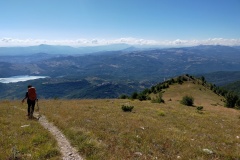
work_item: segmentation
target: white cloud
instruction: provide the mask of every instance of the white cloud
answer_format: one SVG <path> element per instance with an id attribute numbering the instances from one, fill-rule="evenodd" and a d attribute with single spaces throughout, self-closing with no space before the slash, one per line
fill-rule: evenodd
<path id="1" fill-rule="evenodd" d="M 90 42 L 93 44 L 98 44 L 98 40 L 96 39 L 94 39 Z"/>
<path id="2" fill-rule="evenodd" d="M 132 45 L 150 45 L 166 47 L 190 46 L 201 45 L 221 45 L 234 46 L 239 45 L 240 47 L 240 39 L 232 39 L 216 38 L 212 38 L 204 40 L 184 40 L 178 39 L 170 41 L 171 40 L 164 40 L 160 41 L 154 40 L 140 39 L 129 37 L 125 38 L 122 38 L 109 40 L 103 39 L 85 39 L 67 40 L 69 39 L 63 40 L 57 40 L 37 39 L 25 39 L 5 38 L 0 38 L 0 47 L 11 46 L 30 46 L 44 44 L 54 45 L 58 45 L 77 46 L 75 47 L 82 46 L 89 46 L 104 45 L 115 44 L 124 43 Z"/>

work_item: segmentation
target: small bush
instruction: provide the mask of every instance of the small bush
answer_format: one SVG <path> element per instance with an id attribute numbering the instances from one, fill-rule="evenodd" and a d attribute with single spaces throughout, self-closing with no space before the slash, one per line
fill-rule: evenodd
<path id="1" fill-rule="evenodd" d="M 193 106 L 194 100 L 195 99 L 191 96 L 184 96 L 181 101 L 181 104 L 189 106 Z"/>
<path id="2" fill-rule="evenodd" d="M 122 95 L 118 98 L 123 99 L 128 99 L 129 97 L 128 96 L 123 94 L 124 95 Z"/>
<path id="3" fill-rule="evenodd" d="M 140 101 L 147 100 L 147 96 L 145 94 L 141 93 L 140 95 L 139 93 L 137 97 Z"/>
<path id="4" fill-rule="evenodd" d="M 132 106 L 122 105 L 122 110 L 125 112 L 131 112 L 134 107 L 135 106 Z"/>
<path id="5" fill-rule="evenodd" d="M 152 99 L 152 101 L 150 102 L 155 103 L 165 103 L 165 102 L 162 98 L 162 93 L 160 92 L 156 98 L 157 99 Z"/>
<path id="6" fill-rule="evenodd" d="M 151 100 L 151 97 L 149 96 L 147 96 L 147 100 Z"/>
<path id="7" fill-rule="evenodd" d="M 162 94 L 163 93 L 159 92 L 155 100 L 155 97 L 154 100 L 153 98 L 151 102 L 154 103 L 164 103 L 165 102 L 162 98 Z"/>
<path id="8" fill-rule="evenodd" d="M 151 102 L 154 103 L 164 103 L 166 102 L 162 99 L 152 99 Z"/>
<path id="9" fill-rule="evenodd" d="M 135 91 L 131 96 L 132 99 L 137 99 L 138 95 L 137 91 L 136 93 Z"/>
<path id="10" fill-rule="evenodd" d="M 179 84 L 183 84 L 183 79 L 180 75 L 177 79 L 177 83 Z"/>
<path id="11" fill-rule="evenodd" d="M 195 109 L 197 109 L 197 113 L 201 114 L 205 113 L 203 111 L 203 106 L 199 106 Z"/>
<path id="12" fill-rule="evenodd" d="M 239 109 L 240 109 L 240 99 L 238 99 L 236 103 L 236 108 Z"/>
<path id="13" fill-rule="evenodd" d="M 235 93 L 231 92 L 228 92 L 225 97 L 226 100 L 225 105 L 226 107 L 230 108 L 234 108 L 236 104 L 237 100 L 238 102 L 238 97 Z"/>
<path id="14" fill-rule="evenodd" d="M 203 110 L 203 106 L 198 106 L 197 109 L 199 111 Z"/>

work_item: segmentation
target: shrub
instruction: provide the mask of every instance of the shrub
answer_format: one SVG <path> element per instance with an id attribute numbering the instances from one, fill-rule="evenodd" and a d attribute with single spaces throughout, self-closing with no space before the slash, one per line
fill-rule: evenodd
<path id="1" fill-rule="evenodd" d="M 155 88 L 153 85 L 150 90 L 152 94 L 153 91 L 154 93 Z"/>
<path id="2" fill-rule="evenodd" d="M 203 110 L 203 106 L 198 106 L 197 109 L 199 111 Z"/>
<path id="3" fill-rule="evenodd" d="M 150 94 L 151 92 L 151 90 L 147 88 L 148 89 L 145 89 L 142 93 L 146 95 L 146 94 Z"/>
<path id="4" fill-rule="evenodd" d="M 140 95 L 139 93 L 137 97 L 140 101 L 147 100 L 147 96 L 145 94 L 141 93 Z"/>
<path id="5" fill-rule="evenodd" d="M 147 96 L 147 100 L 151 100 L 151 97 L 149 96 Z"/>
<path id="6" fill-rule="evenodd" d="M 118 98 L 123 99 L 128 99 L 129 97 L 128 96 L 123 94 L 124 95 L 122 95 Z"/>
<path id="7" fill-rule="evenodd" d="M 206 81 L 204 76 L 200 76 L 202 77 L 200 78 L 202 82 L 202 86 L 203 85 L 207 82 Z"/>
<path id="8" fill-rule="evenodd" d="M 162 88 L 164 89 L 169 88 L 169 84 L 165 83 Z"/>
<path id="9" fill-rule="evenodd" d="M 134 107 L 135 106 L 132 106 L 122 105 L 122 110 L 125 112 L 131 112 Z"/>
<path id="10" fill-rule="evenodd" d="M 203 111 L 203 106 L 197 106 L 196 110 L 197 108 L 197 113 L 202 114 L 203 114 L 202 109 Z"/>
<path id="11" fill-rule="evenodd" d="M 225 97 L 226 99 L 225 106 L 229 108 L 234 108 L 237 101 L 238 101 L 238 97 L 235 93 L 231 92 L 228 92 Z"/>
<path id="12" fill-rule="evenodd" d="M 238 99 L 236 103 L 236 108 L 239 109 L 240 109 L 240 99 Z"/>
<path id="13" fill-rule="evenodd" d="M 183 79 L 180 75 L 177 79 L 177 83 L 180 84 L 182 84 L 183 83 Z"/>
<path id="14" fill-rule="evenodd" d="M 171 84 L 175 83 L 175 80 L 173 78 L 170 80 Z"/>
<path id="15" fill-rule="evenodd" d="M 157 99 L 152 99 L 152 101 L 150 102 L 155 103 L 164 103 L 165 102 L 162 98 L 162 93 L 160 92 L 156 98 Z"/>
<path id="16" fill-rule="evenodd" d="M 181 104 L 189 106 L 193 106 L 194 100 L 195 99 L 191 96 L 184 96 L 181 101 Z"/>
<path id="17" fill-rule="evenodd" d="M 137 91 L 136 93 L 135 91 L 131 96 L 132 99 L 137 99 L 138 95 Z"/>

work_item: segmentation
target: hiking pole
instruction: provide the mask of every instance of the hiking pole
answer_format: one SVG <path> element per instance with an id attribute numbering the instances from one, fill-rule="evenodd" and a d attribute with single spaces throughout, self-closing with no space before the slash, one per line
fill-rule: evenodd
<path id="1" fill-rule="evenodd" d="M 38 116 L 37 119 L 39 120 L 41 116 L 40 113 L 39 105 L 38 102 L 38 98 L 37 100 L 37 106 L 36 111 L 38 112 Z"/>
<path id="2" fill-rule="evenodd" d="M 38 99 L 36 100 L 37 102 L 37 106 L 36 111 L 39 112 L 39 108 Z"/>

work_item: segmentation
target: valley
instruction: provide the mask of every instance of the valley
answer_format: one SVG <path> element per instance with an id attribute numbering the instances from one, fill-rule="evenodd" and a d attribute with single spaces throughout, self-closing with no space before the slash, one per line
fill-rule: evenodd
<path id="1" fill-rule="evenodd" d="M 74 48 L 75 54 L 68 54 L 73 48 L 69 47 L 64 47 L 65 54 L 61 53 L 57 54 L 55 53 L 63 47 L 42 45 L 38 47 L 43 49 L 39 50 L 25 47 L 26 54 L 16 52 L 15 55 L 2 55 L 0 61 L 0 77 L 4 78 L 12 76 L 24 75 L 35 76 L 48 76 L 49 78 L 31 81 L 5 84 L 0 84 L 1 94 L 0 99 L 6 98 L 13 99 L 21 98 L 19 91 L 24 91 L 28 83 L 31 83 L 38 88 L 40 98 L 116 98 L 123 94 L 129 95 L 134 91 L 138 92 L 146 88 L 170 78 L 184 74 L 189 74 L 199 76 L 205 76 L 208 81 L 217 85 L 223 86 L 236 81 L 240 79 L 240 51 L 238 47 L 216 46 L 201 46 L 177 48 L 172 48 L 160 49 L 156 48 L 152 49 L 127 49 L 111 51 L 105 51 L 99 50 L 93 53 L 83 53 Z M 45 51 L 45 53 L 35 53 L 39 51 Z M 3 52 L 1 47 L 0 52 Z"/>

